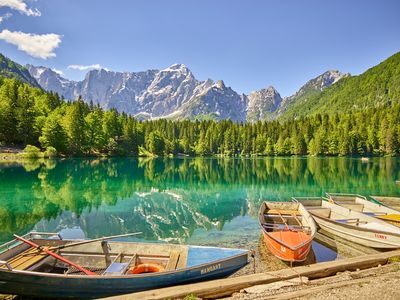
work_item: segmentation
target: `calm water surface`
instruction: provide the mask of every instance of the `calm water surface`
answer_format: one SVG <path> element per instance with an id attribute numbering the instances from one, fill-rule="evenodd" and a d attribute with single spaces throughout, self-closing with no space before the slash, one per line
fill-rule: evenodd
<path id="1" fill-rule="evenodd" d="M 400 190 L 394 181 L 400 178 L 400 158 L 375 158 L 366 163 L 357 158 L 303 158 L 219 159 L 186 158 L 178 159 L 138 159 L 116 158 L 112 159 L 74 159 L 25 162 L 21 164 L 0 164 L 0 242 L 11 239 L 12 233 L 23 234 L 32 230 L 56 232 L 62 231 L 67 235 L 90 238 L 140 231 L 144 233 L 138 239 L 143 240 L 178 242 L 176 243 L 243 245 L 252 240 L 258 240 L 260 233 L 256 216 L 259 205 L 265 199 L 286 200 L 293 196 L 321 196 L 325 191 L 400 196 Z"/>

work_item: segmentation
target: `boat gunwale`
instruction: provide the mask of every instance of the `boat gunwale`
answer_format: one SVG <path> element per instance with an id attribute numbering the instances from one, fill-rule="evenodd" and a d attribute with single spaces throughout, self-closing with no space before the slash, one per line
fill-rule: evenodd
<path id="1" fill-rule="evenodd" d="M 265 209 L 261 212 L 262 209 L 265 205 L 267 201 L 264 201 L 259 210 L 259 225 L 261 226 L 263 233 L 267 234 L 268 236 L 269 237 L 278 243 L 293 251 L 295 251 L 304 246 L 308 244 L 313 241 L 314 235 L 315 237 L 315 231 L 314 234 L 310 234 L 310 240 L 308 241 L 303 242 L 297 246 L 295 247 L 293 247 L 278 239 L 271 235 L 270 232 L 266 231 L 261 221 L 261 214 L 262 216 L 265 212 Z M 289 202 L 277 201 L 274 203 L 291 203 L 293 202 Z M 291 231 L 293 230 L 289 230 L 287 231 Z"/>
<path id="2" fill-rule="evenodd" d="M 336 204 L 343 207 L 346 207 L 342 205 L 345 203 L 340 203 L 340 200 L 336 200 L 335 197 L 353 197 L 355 198 L 351 200 L 356 204 L 360 203 L 357 201 L 361 201 L 361 204 L 366 204 L 374 206 L 379 209 L 381 208 L 388 209 L 399 212 L 399 211 L 388 206 L 375 199 L 371 196 L 370 197 L 373 201 L 370 200 L 365 196 L 359 194 L 341 193 L 330 193 L 326 192 L 325 195 Z M 360 212 L 364 213 L 364 209 Z"/>
<path id="3" fill-rule="evenodd" d="M 325 192 L 325 196 L 326 194 L 327 198 L 338 197 L 357 197 L 368 201 L 367 197 L 359 194 L 347 193 L 335 193 Z M 335 201 L 334 199 L 331 200 Z"/>

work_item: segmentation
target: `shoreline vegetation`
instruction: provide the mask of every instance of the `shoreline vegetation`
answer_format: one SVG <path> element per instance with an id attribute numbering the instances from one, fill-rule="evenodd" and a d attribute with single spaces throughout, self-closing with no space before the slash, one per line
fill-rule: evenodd
<path id="1" fill-rule="evenodd" d="M 192 155 L 179 153 L 177 154 L 171 154 L 160 156 L 149 152 L 145 150 L 136 155 L 124 155 L 100 153 L 93 153 L 85 155 L 68 155 L 57 153 L 54 147 L 49 147 L 44 150 L 32 145 L 28 145 L 22 150 L 18 150 L 14 152 L 6 151 L 0 149 L 0 163 L 5 162 L 9 163 L 16 162 L 20 162 L 26 160 L 61 159 L 72 159 L 76 158 L 89 159 L 125 158 L 170 158 L 235 158 L 239 159 L 258 158 L 308 158 L 317 157 L 321 158 L 336 157 L 359 158 L 363 161 L 368 162 L 370 158 L 381 157 L 397 157 L 400 155 L 372 155 L 366 156 L 356 155 L 334 156 L 319 156 L 306 154 L 302 155 L 275 156 L 271 156 L 259 154 L 228 156 L 218 154 L 207 156 Z M 11 149 L 14 147 L 5 147 Z"/>
<path id="2" fill-rule="evenodd" d="M 106 156 L 205 156 L 243 157 L 260 156 L 301 156 L 305 155 L 320 156 L 397 156 L 400 151 L 400 104 L 389 101 L 378 106 L 341 113 L 326 112 L 291 120 L 260 121 L 253 123 L 237 123 L 227 120 L 217 122 L 210 120 L 172 120 L 162 119 L 146 121 L 140 121 L 124 113 L 119 113 L 114 109 L 106 111 L 93 103 L 87 104 L 80 98 L 75 101 L 67 101 L 52 92 L 47 92 L 14 79 L 0 78 L 0 146 L 15 146 L 25 149 L 23 156 L 34 157 L 59 156 L 63 157 Z"/>

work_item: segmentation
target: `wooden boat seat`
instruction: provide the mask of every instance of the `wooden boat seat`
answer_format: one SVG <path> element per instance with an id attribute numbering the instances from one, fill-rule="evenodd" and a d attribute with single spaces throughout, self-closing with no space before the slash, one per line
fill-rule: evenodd
<path id="1" fill-rule="evenodd" d="M 282 217 L 287 218 L 293 218 L 302 219 L 302 215 L 294 215 L 296 214 L 289 215 L 285 214 L 281 214 Z M 264 217 L 268 218 L 269 217 L 279 217 L 279 215 L 277 214 L 272 214 L 266 213 L 268 214 L 264 214 Z"/>
<path id="2" fill-rule="evenodd" d="M 326 208 L 319 206 L 309 206 L 308 205 L 307 210 L 311 210 L 311 211 L 319 216 L 327 218 L 329 218 L 331 213 L 331 209 L 330 208 Z"/>
<path id="3" fill-rule="evenodd" d="M 285 215 L 293 215 L 293 214 L 297 216 L 301 216 L 301 213 L 297 210 L 292 210 L 286 209 L 288 210 L 282 209 L 271 209 L 266 211 L 266 213 L 269 215 L 280 215 L 278 214 Z"/>
<path id="4" fill-rule="evenodd" d="M 340 204 L 338 205 L 342 206 L 351 210 L 353 210 L 357 211 L 362 212 L 364 208 L 364 204 L 357 203 L 341 202 L 339 201 L 335 203 Z"/>
<path id="5" fill-rule="evenodd" d="M 14 269 L 19 270 L 26 270 L 28 269 L 48 256 L 47 254 L 39 252 L 34 248 L 30 248 L 13 257 L 7 261 L 10 266 Z"/>
<path id="6" fill-rule="evenodd" d="M 285 230 L 285 224 L 273 223 L 261 223 L 263 224 L 261 225 L 267 229 Z M 309 231 L 311 227 L 307 226 L 291 225 L 287 225 L 290 230 L 301 231 Z"/>
<path id="7" fill-rule="evenodd" d="M 388 215 L 378 216 L 379 220 L 380 219 L 393 223 L 397 225 L 399 222 L 400 224 L 400 214 L 386 214 Z"/>
<path id="8" fill-rule="evenodd" d="M 178 261 L 180 257 L 180 252 L 178 251 L 171 251 L 169 260 L 168 261 L 167 265 L 165 269 L 167 271 L 169 271 L 176 270 L 178 263 Z"/>

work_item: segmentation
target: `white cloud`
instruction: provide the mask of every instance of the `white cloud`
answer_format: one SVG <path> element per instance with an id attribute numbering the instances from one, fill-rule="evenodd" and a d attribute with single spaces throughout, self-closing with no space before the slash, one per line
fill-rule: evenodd
<path id="1" fill-rule="evenodd" d="M 56 56 L 54 50 L 58 47 L 61 42 L 61 36 L 56 34 L 45 34 L 39 35 L 37 34 L 25 33 L 18 31 L 14 32 L 4 29 L 0 34 L 0 39 L 4 40 L 9 43 L 17 46 L 19 50 L 23 51 L 30 55 L 34 57 L 45 59 Z"/>
<path id="2" fill-rule="evenodd" d="M 1 23 L 6 20 L 10 18 L 12 15 L 11 13 L 7 13 L 2 16 L 0 16 L 0 23 Z"/>
<path id="3" fill-rule="evenodd" d="M 19 12 L 28 16 L 41 16 L 41 12 L 39 10 L 35 9 L 28 8 L 24 0 L 0 0 L 0 7 L 7 7 L 11 9 L 19 11 Z"/>
<path id="4" fill-rule="evenodd" d="M 51 70 L 60 75 L 64 75 L 63 71 L 53 68 Z"/>
<path id="5" fill-rule="evenodd" d="M 108 69 L 104 67 L 99 64 L 94 64 L 92 65 L 70 65 L 69 64 L 68 69 L 72 69 L 82 71 L 84 71 L 96 69 L 103 69 L 107 70 Z"/>

